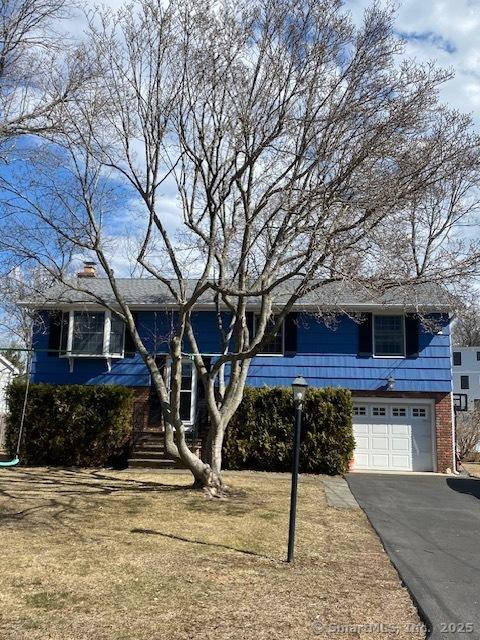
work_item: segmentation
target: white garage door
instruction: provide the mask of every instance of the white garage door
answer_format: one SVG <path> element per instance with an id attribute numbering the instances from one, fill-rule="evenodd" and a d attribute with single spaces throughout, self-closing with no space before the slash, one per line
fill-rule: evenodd
<path id="1" fill-rule="evenodd" d="M 433 471 L 432 438 L 432 407 L 426 404 L 404 403 L 393 404 L 387 403 L 354 401 L 353 431 L 356 444 L 354 455 L 354 469 L 413 471 Z"/>

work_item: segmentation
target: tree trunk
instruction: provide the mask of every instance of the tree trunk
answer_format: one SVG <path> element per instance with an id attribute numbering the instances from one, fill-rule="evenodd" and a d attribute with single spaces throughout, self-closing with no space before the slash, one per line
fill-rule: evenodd
<path id="1" fill-rule="evenodd" d="M 224 430 L 223 425 L 218 425 L 211 439 L 210 446 L 211 466 L 213 471 L 220 477 L 222 466 L 222 451 L 224 434 Z"/>
<path id="2" fill-rule="evenodd" d="M 221 467 L 215 470 L 209 464 L 204 462 L 194 453 L 189 448 L 186 442 L 185 435 L 185 429 L 182 423 L 178 423 L 175 428 L 175 439 L 180 461 L 191 472 L 194 477 L 194 488 L 204 490 L 209 497 L 222 497 L 225 493 L 225 488 L 222 480 L 220 471 Z"/>

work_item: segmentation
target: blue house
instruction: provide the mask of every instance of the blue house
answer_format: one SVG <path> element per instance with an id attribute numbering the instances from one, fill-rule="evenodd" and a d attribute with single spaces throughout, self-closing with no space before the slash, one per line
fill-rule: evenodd
<path id="1" fill-rule="evenodd" d="M 332 285 L 325 295 L 324 311 L 333 311 L 327 300 L 335 300 L 336 316 L 326 321 L 318 311 L 321 301 L 306 298 L 288 316 L 275 340 L 252 362 L 247 383 L 252 386 L 289 386 L 296 375 L 303 375 L 313 387 L 342 387 L 352 390 L 354 401 L 355 469 L 444 471 L 455 468 L 452 404 L 450 325 L 449 305 L 443 290 L 432 285 L 394 291 L 375 300 L 368 293 L 343 285 Z M 65 286 L 55 285 L 44 299 L 31 299 L 22 303 L 37 310 L 41 319 L 34 336 L 33 381 L 60 384 L 118 384 L 134 388 L 137 399 L 135 409 L 138 423 L 152 430 L 161 428 L 160 411 L 147 368 L 134 348 L 124 324 L 95 300 L 113 305 L 115 301 L 107 279 L 96 277 L 93 268 L 88 266 L 72 284 L 84 291 L 75 291 Z M 168 338 L 175 323 L 175 303 L 164 286 L 155 279 L 118 279 L 117 283 L 135 315 L 139 332 L 150 352 L 155 354 L 168 380 Z M 200 339 L 200 350 L 210 359 L 220 352 L 220 339 L 211 299 L 205 298 L 194 313 L 194 324 Z M 195 424 L 202 393 L 190 360 L 186 360 L 182 394 L 182 417 L 187 424 Z M 252 305 L 251 322 L 255 322 L 255 309 Z"/>

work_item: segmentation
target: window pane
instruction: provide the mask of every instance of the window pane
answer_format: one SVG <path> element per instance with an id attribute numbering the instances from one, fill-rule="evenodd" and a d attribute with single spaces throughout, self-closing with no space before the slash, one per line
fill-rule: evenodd
<path id="1" fill-rule="evenodd" d="M 466 411 L 468 406 L 467 399 L 467 394 L 453 394 L 453 404 L 457 411 Z M 475 400 L 474 403 L 476 402 Z"/>
<path id="2" fill-rule="evenodd" d="M 394 315 L 396 316 L 379 315 L 374 317 L 374 321 L 375 355 L 404 355 L 404 320 L 403 316 Z"/>
<path id="3" fill-rule="evenodd" d="M 412 411 L 412 417 L 426 417 L 426 409 L 424 408 L 413 408 Z"/>
<path id="4" fill-rule="evenodd" d="M 120 319 L 112 315 L 111 320 L 109 354 L 122 354 L 123 350 L 124 336 L 125 326 L 124 322 Z"/>
<path id="5" fill-rule="evenodd" d="M 462 363 L 461 352 L 453 352 L 453 364 L 456 366 L 461 366 Z"/>
<path id="6" fill-rule="evenodd" d="M 182 369 L 181 390 L 190 390 L 192 386 L 192 361 L 182 362 Z"/>
<path id="7" fill-rule="evenodd" d="M 103 350 L 104 312 L 87 313 L 81 312 L 74 312 L 74 319 L 72 347 L 72 352 L 78 354 L 84 354 L 95 355 L 102 354 Z"/>
<path id="8" fill-rule="evenodd" d="M 366 416 L 366 407 L 364 406 L 355 406 L 354 409 L 354 415 L 357 416 Z"/>
<path id="9" fill-rule="evenodd" d="M 283 354 L 284 332 L 284 326 L 283 322 L 280 328 L 276 335 L 272 339 L 264 348 L 262 352 L 264 354 Z M 267 321 L 266 333 L 270 332 L 275 324 L 276 318 L 272 317 Z M 257 323 L 259 318 L 256 318 Z"/>
<path id="10" fill-rule="evenodd" d="M 190 421 L 191 417 L 191 392 L 187 391 L 180 393 L 180 416 L 181 420 L 186 422 Z"/>

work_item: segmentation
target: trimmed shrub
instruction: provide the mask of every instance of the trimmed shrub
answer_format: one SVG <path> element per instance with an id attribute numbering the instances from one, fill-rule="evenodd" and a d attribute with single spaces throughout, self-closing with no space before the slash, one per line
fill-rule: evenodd
<path id="1" fill-rule="evenodd" d="M 224 443 L 223 457 L 225 469 L 244 469 L 270 471 L 290 471 L 292 462 L 294 410 L 292 391 L 286 388 L 246 388 L 242 402 L 227 430 Z M 306 473 L 336 474 L 346 472 L 355 446 L 352 429 L 352 402 L 350 392 L 341 388 L 307 389 L 303 412 L 300 458 L 300 471 Z"/>
<path id="2" fill-rule="evenodd" d="M 20 457 L 23 464 L 39 466 L 104 466 L 108 464 L 121 465 L 126 454 L 132 429 L 133 391 L 124 387 L 114 386 L 30 384 L 23 438 Z M 9 411 L 7 417 L 6 444 L 11 456 L 15 452 L 25 392 L 25 383 L 15 382 L 8 388 L 7 399 Z"/>

